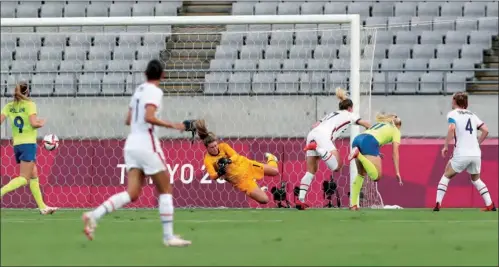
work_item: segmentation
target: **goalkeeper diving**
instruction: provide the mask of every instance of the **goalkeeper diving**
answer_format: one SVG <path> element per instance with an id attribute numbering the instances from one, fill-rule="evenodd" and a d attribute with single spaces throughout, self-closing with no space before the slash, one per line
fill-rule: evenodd
<path id="1" fill-rule="evenodd" d="M 264 153 L 267 160 L 266 164 L 257 161 L 251 160 L 244 156 L 240 155 L 227 143 L 219 142 L 215 134 L 208 131 L 205 123 L 202 119 L 196 122 L 197 134 L 203 142 L 207 150 L 204 159 L 204 165 L 209 175 L 210 179 L 224 179 L 233 185 L 238 190 L 245 193 L 247 196 L 261 204 L 265 204 L 269 202 L 269 198 L 264 190 L 258 186 L 257 181 L 262 179 L 265 176 L 276 176 L 279 174 L 277 157 L 269 153 Z"/>

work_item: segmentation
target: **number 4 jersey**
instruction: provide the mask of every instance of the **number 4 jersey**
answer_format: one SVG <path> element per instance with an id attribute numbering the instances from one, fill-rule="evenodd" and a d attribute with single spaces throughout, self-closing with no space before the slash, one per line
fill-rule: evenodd
<path id="1" fill-rule="evenodd" d="M 12 129 L 12 133 L 13 145 L 28 144 L 36 144 L 37 132 L 36 128 L 33 128 L 29 120 L 30 116 L 37 113 L 36 108 L 36 104 L 29 100 L 22 100 L 20 101 L 13 101 L 4 106 L 1 112 L 1 114 L 5 115 L 9 120 Z"/>
<path id="2" fill-rule="evenodd" d="M 455 124 L 455 131 L 454 135 L 455 141 L 454 157 L 459 156 L 481 156 L 481 152 L 477 137 L 477 132 L 484 123 L 475 114 L 468 110 L 462 109 L 456 109 L 448 113 L 447 117 L 448 123 L 452 123 Z"/>

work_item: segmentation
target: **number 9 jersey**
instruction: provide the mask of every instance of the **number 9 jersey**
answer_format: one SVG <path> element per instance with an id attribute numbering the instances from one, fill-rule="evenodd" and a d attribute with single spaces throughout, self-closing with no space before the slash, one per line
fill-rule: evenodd
<path id="1" fill-rule="evenodd" d="M 24 144 L 36 144 L 37 133 L 37 129 L 32 126 L 29 119 L 30 116 L 37 113 L 36 108 L 36 104 L 29 100 L 22 100 L 20 101 L 13 101 L 9 103 L 2 109 L 1 114 L 5 115 L 9 120 L 12 130 L 12 137 L 14 146 Z"/>
<path id="2" fill-rule="evenodd" d="M 455 130 L 454 134 L 455 144 L 455 148 L 453 153 L 454 157 L 459 156 L 476 156 L 481 157 L 481 150 L 478 141 L 477 136 L 477 132 L 483 124 L 484 126 L 484 122 L 478 118 L 475 114 L 468 110 L 462 109 L 456 109 L 448 113 L 447 120 L 449 124 L 455 124 Z"/>

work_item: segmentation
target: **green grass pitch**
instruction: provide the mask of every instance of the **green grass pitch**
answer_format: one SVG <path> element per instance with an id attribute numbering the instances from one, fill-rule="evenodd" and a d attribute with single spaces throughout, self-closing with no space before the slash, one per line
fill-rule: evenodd
<path id="1" fill-rule="evenodd" d="M 127 265 L 144 266 L 328 266 L 336 265 L 391 266 L 429 266 L 498 266 L 498 214 L 494 212 L 484 213 L 474 209 L 444 209 L 438 214 L 426 209 L 390 210 L 365 210 L 358 212 L 331 209 L 299 211 L 289 210 L 177 210 L 175 217 L 175 232 L 194 242 L 189 248 L 163 248 L 161 237 L 161 227 L 156 210 L 123 210 L 107 216 L 100 222 L 94 241 L 87 241 L 82 232 L 81 211 L 63 210 L 51 216 L 41 216 L 34 210 L 2 210 L 1 212 L 1 266 L 23 265 L 79 266 L 123 266 Z"/>

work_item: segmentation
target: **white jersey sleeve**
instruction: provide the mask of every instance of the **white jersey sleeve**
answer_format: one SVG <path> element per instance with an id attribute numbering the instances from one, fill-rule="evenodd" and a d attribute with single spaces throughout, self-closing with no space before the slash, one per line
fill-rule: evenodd
<path id="1" fill-rule="evenodd" d="M 483 124 L 483 123 L 475 114 L 468 110 L 462 109 L 456 109 L 448 113 L 447 118 L 448 123 L 455 124 L 455 129 L 454 136 L 455 142 L 454 157 L 461 156 L 481 156 L 481 150 L 478 142 L 477 133 L 479 129 Z"/>

